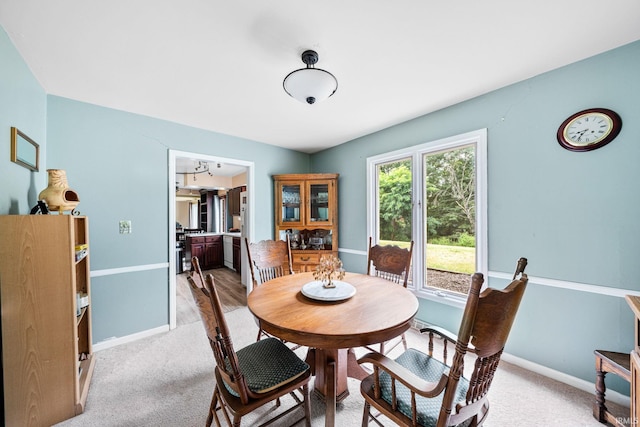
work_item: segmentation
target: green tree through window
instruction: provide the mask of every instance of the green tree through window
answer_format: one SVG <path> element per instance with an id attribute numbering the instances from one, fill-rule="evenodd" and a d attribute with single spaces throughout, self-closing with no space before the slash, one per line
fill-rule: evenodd
<path id="1" fill-rule="evenodd" d="M 475 182 L 474 151 L 473 147 L 465 147 L 424 156 L 426 175 L 427 227 L 428 238 L 438 240 L 442 242 L 449 240 L 456 245 L 462 236 L 475 236 Z"/>
<path id="2" fill-rule="evenodd" d="M 378 174 L 379 184 L 379 203 L 380 239 L 384 240 L 410 242 L 412 233 L 412 200 L 411 196 L 412 184 L 411 159 L 380 165 Z"/>
<path id="3" fill-rule="evenodd" d="M 482 129 L 367 158 L 369 182 L 373 193 L 369 201 L 368 230 L 375 243 L 408 247 L 410 241 L 415 241 L 409 287 L 437 298 L 445 297 L 456 300 L 467 295 L 470 274 L 476 271 L 487 272 L 486 201 L 486 130 Z"/>

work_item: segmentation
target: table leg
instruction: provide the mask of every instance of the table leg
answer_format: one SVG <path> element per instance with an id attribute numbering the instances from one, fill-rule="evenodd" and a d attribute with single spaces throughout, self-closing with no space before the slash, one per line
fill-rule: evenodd
<path id="1" fill-rule="evenodd" d="M 336 379 L 335 375 L 336 371 L 336 361 L 332 361 L 327 364 L 326 370 L 326 379 L 328 392 L 326 398 L 325 423 L 325 427 L 335 427 L 336 403 Z"/>
<path id="2" fill-rule="evenodd" d="M 357 362 L 353 349 L 320 349 L 316 348 L 313 352 L 309 352 L 306 359 L 309 364 L 312 365 L 315 372 L 315 380 L 314 385 L 315 391 L 324 397 L 326 406 L 325 427 L 332 427 L 335 425 L 336 403 L 341 401 L 349 395 L 347 376 L 361 380 L 369 375 Z"/>
<path id="3" fill-rule="evenodd" d="M 347 380 L 347 349 L 316 349 L 315 354 L 315 379 L 314 388 L 320 395 L 326 398 L 330 393 L 329 384 L 332 380 L 335 381 L 335 390 L 337 402 L 341 401 L 349 395 Z M 327 374 L 327 368 L 330 363 L 335 363 L 334 371 L 329 378 Z"/>
<path id="4" fill-rule="evenodd" d="M 356 357 L 355 352 L 352 348 L 348 350 L 347 361 L 347 373 L 348 377 L 357 379 L 361 381 L 365 378 L 371 374 L 368 372 L 358 363 Z"/>
<path id="5" fill-rule="evenodd" d="M 316 349 L 314 358 L 315 368 L 315 378 L 314 385 L 315 391 L 323 397 L 326 405 L 325 422 L 325 427 L 332 427 L 335 425 L 336 403 L 341 401 L 347 397 L 349 393 L 347 382 L 347 349 Z"/>

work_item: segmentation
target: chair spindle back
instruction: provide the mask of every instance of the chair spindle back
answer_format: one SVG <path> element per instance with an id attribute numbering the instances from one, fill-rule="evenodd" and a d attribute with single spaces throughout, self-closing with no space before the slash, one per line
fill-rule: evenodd
<path id="1" fill-rule="evenodd" d="M 280 240 L 276 241 L 272 240 L 265 240 L 255 243 L 251 243 L 245 238 L 250 268 L 254 287 L 273 279 L 293 273 L 288 236 L 286 241 Z"/>
<path id="2" fill-rule="evenodd" d="M 503 290 L 488 288 L 479 293 L 484 280 L 481 273 L 475 273 L 472 277 L 472 282 L 459 333 L 447 391 L 455 391 L 455 387 L 464 369 L 464 357 L 468 349 L 469 342 L 473 346 L 470 351 L 475 354 L 476 358 L 472 372 L 469 378 L 469 386 L 465 399 L 466 407 L 460 404 L 456 406 L 461 415 L 477 410 L 476 406 L 483 403 L 490 387 L 522 298 L 529 278 L 523 273 L 526 260 L 521 269 L 519 279 L 514 280 Z M 445 410 L 445 402 L 447 398 L 446 393 L 441 412 Z M 519 270 L 521 266 L 519 261 Z"/>
<path id="3" fill-rule="evenodd" d="M 371 276 L 372 272 L 376 276 L 402 285 L 407 287 L 410 270 L 413 246 L 415 242 L 411 241 L 409 249 L 405 249 L 394 245 L 384 245 L 386 246 L 376 245 L 372 246 L 372 239 L 370 236 L 369 245 L 367 267 L 367 274 Z"/>
<path id="4" fill-rule="evenodd" d="M 191 291 L 201 316 L 216 362 L 216 369 L 224 380 L 240 397 L 243 404 L 248 404 L 250 393 L 244 380 L 233 345 L 229 330 L 215 285 L 214 278 L 210 273 L 205 276 L 205 287 L 198 286 L 192 277 L 188 277 Z"/>

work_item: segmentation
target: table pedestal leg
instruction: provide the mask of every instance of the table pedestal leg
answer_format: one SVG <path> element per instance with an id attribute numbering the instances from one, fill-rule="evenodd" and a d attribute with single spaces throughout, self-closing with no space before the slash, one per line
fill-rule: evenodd
<path id="1" fill-rule="evenodd" d="M 325 422 L 325 427 L 335 427 L 336 403 L 346 398 L 349 394 L 347 382 L 347 349 L 316 349 L 312 360 L 315 365 L 315 380 L 314 385 L 315 391 L 323 397 L 326 405 Z"/>
<path id="2" fill-rule="evenodd" d="M 365 378 L 371 374 L 368 372 L 359 364 L 358 365 L 357 359 L 355 353 L 353 349 L 349 349 L 347 359 L 347 367 L 348 377 L 357 379 L 361 381 Z"/>
<path id="3" fill-rule="evenodd" d="M 347 380 L 347 369 L 348 365 L 347 360 L 347 349 L 319 349 L 315 348 L 315 367 L 315 390 L 326 399 L 329 399 L 331 390 L 329 389 L 330 383 L 334 383 L 335 397 L 337 402 L 341 401 L 349 395 Z M 335 363 L 332 374 L 328 368 L 330 363 Z"/>
<path id="4" fill-rule="evenodd" d="M 337 366 L 335 361 L 330 361 L 326 368 L 326 382 L 327 388 L 325 416 L 325 427 L 335 427 L 336 406 L 337 402 L 336 385 L 336 379 L 335 375 Z M 348 395 L 348 388 L 347 393 Z"/>

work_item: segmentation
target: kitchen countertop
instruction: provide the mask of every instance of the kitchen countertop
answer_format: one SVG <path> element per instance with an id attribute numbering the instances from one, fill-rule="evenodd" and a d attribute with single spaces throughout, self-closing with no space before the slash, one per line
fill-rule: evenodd
<path id="1" fill-rule="evenodd" d="M 237 237 L 241 237 L 241 233 L 239 232 L 222 232 L 224 233 L 216 232 L 204 232 L 200 233 L 186 233 L 185 236 L 188 237 L 195 237 L 214 236 L 219 235 Z"/>

